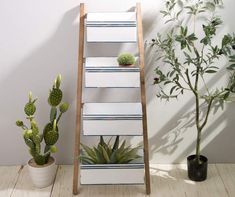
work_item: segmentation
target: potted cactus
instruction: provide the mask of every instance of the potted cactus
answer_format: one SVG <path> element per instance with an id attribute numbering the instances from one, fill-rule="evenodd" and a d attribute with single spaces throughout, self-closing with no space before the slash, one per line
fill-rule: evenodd
<path id="1" fill-rule="evenodd" d="M 117 59 L 117 61 L 119 65 L 120 66 L 125 67 L 129 67 L 134 66 L 134 65 L 136 61 L 135 62 L 135 57 L 130 53 L 123 53 L 119 55 Z"/>
<path id="2" fill-rule="evenodd" d="M 39 128 L 35 119 L 34 115 L 36 111 L 36 106 L 35 104 L 37 99 L 33 99 L 32 92 L 29 93 L 29 99 L 24 108 L 24 111 L 26 115 L 26 119 L 30 122 L 28 127 L 23 121 L 19 120 L 16 121 L 16 125 L 23 129 L 23 137 L 25 142 L 29 149 L 29 152 L 33 158 L 28 161 L 28 167 L 31 179 L 33 183 L 36 187 L 41 188 L 51 185 L 55 177 L 56 171 L 55 159 L 50 155 L 58 150 L 55 145 L 59 137 L 59 133 L 58 124 L 63 113 L 67 112 L 69 105 L 65 102 L 61 103 L 63 94 L 60 88 L 61 79 L 61 75 L 58 75 L 56 79 L 52 88 L 49 93 L 48 102 L 51 107 L 50 114 L 50 120 L 45 126 L 42 133 L 40 133 Z M 44 149 L 42 152 L 42 144 L 43 140 L 45 143 Z"/>

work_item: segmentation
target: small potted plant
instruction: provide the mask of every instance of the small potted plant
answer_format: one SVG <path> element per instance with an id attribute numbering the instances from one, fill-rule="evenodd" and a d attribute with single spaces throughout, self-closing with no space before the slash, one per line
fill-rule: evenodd
<path id="1" fill-rule="evenodd" d="M 119 66 L 124 67 L 129 67 L 134 66 L 134 65 L 136 61 L 134 56 L 130 53 L 123 53 L 119 55 L 117 59 L 117 61 L 119 65 Z"/>
<path id="2" fill-rule="evenodd" d="M 50 120 L 45 126 L 41 134 L 36 121 L 34 115 L 36 111 L 36 106 L 35 104 L 37 99 L 33 99 L 32 92 L 29 93 L 29 100 L 24 107 L 24 111 L 26 115 L 26 119 L 30 122 L 28 127 L 23 121 L 19 120 L 16 121 L 16 126 L 23 128 L 23 137 L 25 142 L 29 149 L 29 152 L 33 158 L 28 161 L 28 165 L 29 173 L 33 183 L 36 187 L 41 188 L 51 185 L 55 177 L 56 171 L 55 159 L 51 155 L 51 153 L 55 153 L 57 151 L 57 147 L 55 145 L 59 137 L 59 131 L 58 124 L 63 113 L 67 112 L 69 105 L 65 102 L 61 103 L 63 95 L 63 93 L 60 88 L 61 79 L 61 75 L 57 75 L 59 76 L 56 78 L 53 86 L 49 93 L 48 102 L 51 107 L 50 114 Z M 45 143 L 44 151 L 41 150 L 43 140 Z"/>
<path id="3" fill-rule="evenodd" d="M 156 47 L 157 51 L 156 55 L 158 59 L 164 61 L 164 66 L 157 66 L 155 70 L 156 74 L 154 82 L 160 90 L 157 95 L 160 98 L 168 101 L 173 98 L 177 98 L 181 96 L 186 92 L 191 93 L 194 98 L 195 114 L 195 132 L 197 133 L 195 153 L 187 157 L 188 169 L 188 176 L 191 180 L 198 181 L 204 181 L 207 177 L 207 171 L 208 161 L 207 157 L 201 154 L 201 148 L 202 134 L 207 124 L 209 115 L 214 104 L 218 103 L 222 105 L 229 100 L 230 94 L 235 92 L 235 79 L 234 75 L 235 65 L 235 58 L 231 54 L 235 44 L 235 35 L 226 34 L 221 38 L 216 38 L 217 30 L 223 22 L 216 12 L 218 8 L 222 7 L 222 1 L 189 1 L 183 0 L 179 7 L 176 0 L 167 0 L 165 4 L 165 9 L 161 11 L 164 17 L 168 17 L 166 23 L 171 22 L 171 29 L 163 34 L 158 34 L 156 38 L 152 39 L 151 46 Z M 223 58 L 229 59 L 233 64 L 227 67 L 228 74 L 231 75 L 227 84 L 221 84 L 216 87 L 210 87 L 207 83 L 207 77 L 216 74 L 221 69 L 219 60 Z M 204 18 L 206 21 L 199 21 Z M 192 21 L 192 25 L 187 25 L 191 23 Z M 205 113 L 203 116 L 203 109 Z M 189 18 L 191 21 L 187 21 Z"/>

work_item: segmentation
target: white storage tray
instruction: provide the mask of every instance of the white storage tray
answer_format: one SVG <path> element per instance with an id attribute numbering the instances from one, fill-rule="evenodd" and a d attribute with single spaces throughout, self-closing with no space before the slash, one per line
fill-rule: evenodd
<path id="1" fill-rule="evenodd" d="M 135 42 L 137 41 L 136 20 L 136 13 L 134 12 L 129 12 L 125 13 L 119 12 L 121 13 L 88 13 L 87 16 L 86 24 L 87 30 L 86 28 L 87 34 L 87 42 Z"/>
<path id="2" fill-rule="evenodd" d="M 142 114 L 142 110 L 141 103 L 85 103 L 83 107 L 83 134 L 86 135 L 131 135 L 129 136 L 136 135 L 143 135 Z"/>
<path id="3" fill-rule="evenodd" d="M 140 87 L 140 69 L 136 65 L 133 67 L 120 67 L 117 62 L 117 57 L 88 57 L 90 58 L 86 58 L 85 65 L 85 87 L 109 87 L 113 88 L 117 87 L 128 88 L 136 88 Z"/>
<path id="4" fill-rule="evenodd" d="M 81 184 L 90 184 L 94 185 L 105 184 L 144 184 L 144 164 L 100 164 L 98 165 L 81 165 L 81 174 L 80 172 L 81 180 Z"/>

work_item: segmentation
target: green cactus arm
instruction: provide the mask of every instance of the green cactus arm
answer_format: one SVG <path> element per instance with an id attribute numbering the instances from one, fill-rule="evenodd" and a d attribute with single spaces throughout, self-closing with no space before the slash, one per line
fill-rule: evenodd
<path id="1" fill-rule="evenodd" d="M 16 123 L 16 125 L 24 130 L 27 130 L 28 128 L 24 123 L 23 121 L 19 120 L 17 120 Z"/>
<path id="2" fill-rule="evenodd" d="M 50 152 L 52 153 L 56 153 L 57 151 L 57 147 L 55 145 L 51 145 L 53 146 L 50 146 Z"/>
<path id="3" fill-rule="evenodd" d="M 50 121 L 53 122 L 54 120 L 55 118 L 56 120 L 57 114 L 57 108 L 55 107 L 51 107 L 50 116 Z"/>
<path id="4" fill-rule="evenodd" d="M 69 104 L 66 102 L 64 102 L 60 104 L 59 109 L 61 113 L 65 113 L 68 109 L 69 108 Z"/>
<path id="5" fill-rule="evenodd" d="M 39 144 L 35 144 L 35 149 L 37 153 L 40 153 L 41 151 L 41 147 L 40 142 Z"/>
<path id="6" fill-rule="evenodd" d="M 40 144 L 43 140 L 43 134 L 40 134 Z"/>
<path id="7" fill-rule="evenodd" d="M 44 154 L 50 151 L 50 147 L 52 147 L 50 145 L 46 145 L 44 149 Z"/>
<path id="8" fill-rule="evenodd" d="M 45 161 L 47 164 L 50 157 L 50 156 L 51 155 L 49 151 L 48 153 L 44 154 L 45 158 Z"/>
<path id="9" fill-rule="evenodd" d="M 34 156 L 36 153 L 36 146 L 32 139 L 31 140 L 31 136 L 32 132 L 29 132 L 32 130 L 26 130 L 23 135 L 24 140 L 26 144 L 30 149 L 30 153 L 34 158 Z"/>
<path id="10" fill-rule="evenodd" d="M 62 76 L 61 78 L 61 74 L 59 74 L 56 79 L 55 82 L 55 87 L 58 88 L 60 87 Z"/>
<path id="11" fill-rule="evenodd" d="M 45 155 L 37 154 L 34 156 L 34 161 L 37 163 L 35 164 L 42 165 L 46 164 L 46 156 Z"/>
<path id="12" fill-rule="evenodd" d="M 57 125 L 63 113 L 60 112 L 60 113 L 56 121 L 57 121 Z"/>
<path id="13" fill-rule="evenodd" d="M 32 140 L 25 138 L 24 139 L 24 140 L 27 146 L 32 149 L 35 149 L 35 145 L 32 141 Z"/>
<path id="14" fill-rule="evenodd" d="M 35 135 L 38 135 L 39 133 L 39 129 L 37 125 L 37 123 L 33 118 L 30 120 L 31 128 L 32 130 Z"/>
<path id="15" fill-rule="evenodd" d="M 55 107 L 59 105 L 60 104 L 63 97 L 63 91 L 62 93 L 61 89 L 57 88 L 53 88 L 50 92 L 49 95 L 48 102 L 50 105 Z"/>
<path id="16" fill-rule="evenodd" d="M 58 120 L 54 119 L 53 124 L 53 131 L 57 131 L 57 121 Z"/>
<path id="17" fill-rule="evenodd" d="M 32 92 L 30 90 L 29 95 L 29 103 L 33 102 L 32 101 Z"/>
<path id="18" fill-rule="evenodd" d="M 59 107 L 60 113 L 57 119 L 57 125 L 59 121 L 63 113 L 64 113 L 68 110 L 69 106 L 69 104 L 65 102 L 61 103 Z"/>

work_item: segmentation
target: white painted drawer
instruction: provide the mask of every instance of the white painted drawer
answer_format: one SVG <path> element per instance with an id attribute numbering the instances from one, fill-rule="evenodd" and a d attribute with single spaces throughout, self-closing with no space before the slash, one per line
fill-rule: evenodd
<path id="1" fill-rule="evenodd" d="M 138 41 L 137 40 L 136 27 L 132 27 L 112 26 L 113 27 L 107 26 L 108 27 L 103 26 L 105 27 L 87 27 L 87 42 L 126 42 L 130 43 Z"/>
<path id="2" fill-rule="evenodd" d="M 103 22 L 110 23 L 135 23 L 136 21 L 136 12 L 95 12 L 91 13 L 87 13 L 87 20 L 86 18 L 87 23 L 93 23 L 91 24 L 98 23 L 105 23 Z"/>
<path id="3" fill-rule="evenodd" d="M 142 135 L 143 133 L 142 116 L 142 112 L 141 103 L 85 103 L 83 107 L 83 134 L 86 135 Z"/>
<path id="4" fill-rule="evenodd" d="M 81 184 L 144 184 L 144 164 L 101 164 L 97 165 L 81 165 L 81 174 L 80 172 L 81 180 Z"/>
<path id="5" fill-rule="evenodd" d="M 136 13 L 134 12 L 130 12 L 124 13 L 120 12 L 118 13 L 88 13 L 87 16 L 86 24 L 87 30 L 86 28 L 87 34 L 87 42 L 135 42 L 137 41 L 136 20 Z"/>
<path id="6" fill-rule="evenodd" d="M 140 87 L 140 69 L 136 65 L 133 67 L 120 67 L 117 62 L 117 57 L 88 57 L 90 58 L 86 58 L 85 65 L 85 87 L 114 87 L 112 88 L 118 87 L 135 88 Z"/>

